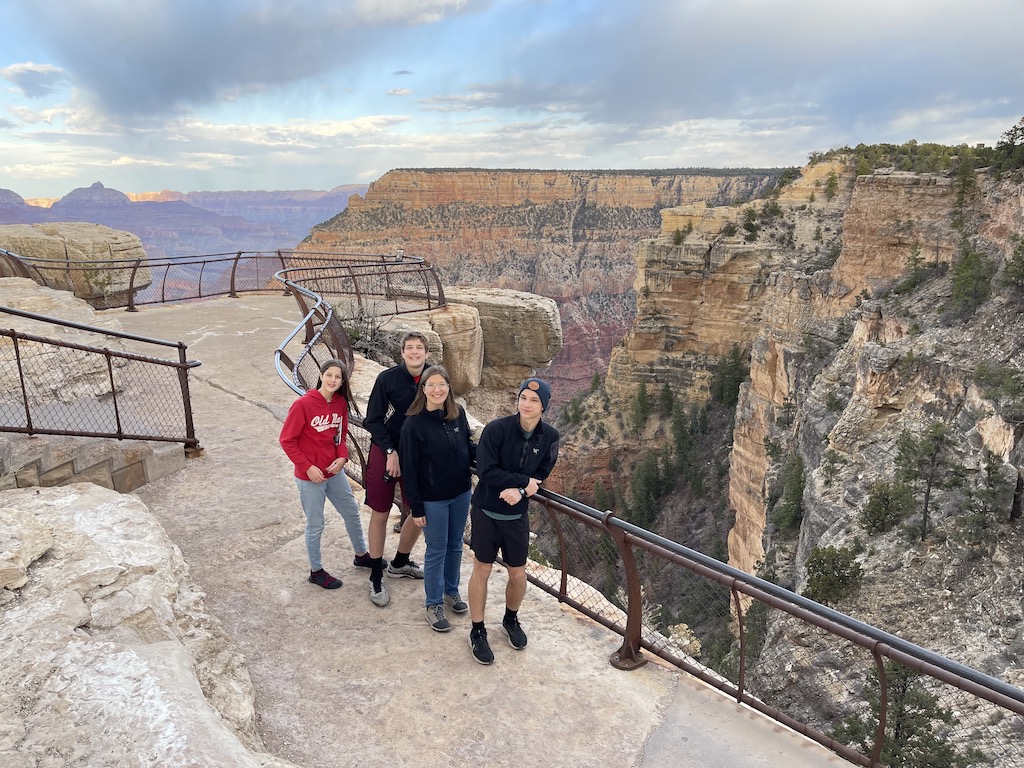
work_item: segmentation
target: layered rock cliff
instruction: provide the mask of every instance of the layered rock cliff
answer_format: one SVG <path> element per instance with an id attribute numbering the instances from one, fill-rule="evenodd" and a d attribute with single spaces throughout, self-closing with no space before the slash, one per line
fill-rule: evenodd
<path id="1" fill-rule="evenodd" d="M 631 325 L 635 313 L 633 248 L 638 238 L 655 234 L 660 227 L 660 210 L 689 203 L 720 205 L 756 196 L 773 184 L 778 172 L 579 172 L 459 169 L 455 170 L 394 170 L 372 184 L 364 197 L 352 196 L 344 212 L 312 230 L 302 247 L 309 250 L 350 249 L 385 253 L 401 247 L 409 254 L 424 257 L 439 269 L 446 285 L 507 288 L 547 296 L 558 303 L 563 325 L 563 348 L 546 374 L 555 382 L 553 399 L 560 403 L 587 385 L 595 372 L 606 369 L 609 352 Z"/>
<path id="2" fill-rule="evenodd" d="M 1009 236 L 1024 234 L 1024 187 L 978 174 L 963 239 L 952 223 L 964 214 L 953 182 L 944 175 L 881 172 L 857 177 L 841 161 L 811 166 L 775 200 L 737 208 L 665 210 L 661 236 L 637 246 L 637 320 L 612 355 L 606 388 L 615 403 L 630 403 L 641 383 L 669 387 L 690 402 L 704 403 L 717 362 L 735 343 L 749 356 L 750 376 L 740 390 L 728 467 L 728 505 L 734 520 L 728 539 L 729 563 L 753 573 L 770 563 L 773 577 L 800 592 L 807 584 L 806 560 L 816 548 L 835 547 L 854 551 L 865 576 L 859 591 L 838 606 L 843 611 L 1004 679 L 1020 680 L 1015 660 L 1024 649 L 1020 620 L 1024 563 L 1021 525 L 1024 413 L 1020 393 L 1007 383 L 1001 393 L 978 379 L 985 365 L 1008 382 L 1024 382 L 1024 298 L 999 282 L 1013 243 Z M 892 532 L 868 533 L 860 518 L 875 481 L 892 478 L 900 434 L 917 435 L 936 422 L 949 427 L 959 484 L 934 493 L 928 531 L 921 541 L 920 496 Z M 973 313 L 954 309 L 952 277 L 965 248 L 977 252 L 997 272 L 987 279 L 994 295 Z M 784 530 L 771 514 L 782 488 L 780 470 L 786 455 L 800 458 L 805 474 L 796 531 Z M 991 510 L 978 512 L 986 483 L 999 490 Z M 607 466 L 605 445 L 593 450 L 593 466 Z M 836 174 L 830 196 L 823 195 L 822 173 Z M 587 467 L 586 457 L 575 456 L 569 466 Z M 569 487 L 583 480 L 579 477 L 562 477 Z M 799 684 L 765 680 L 756 685 Z"/>

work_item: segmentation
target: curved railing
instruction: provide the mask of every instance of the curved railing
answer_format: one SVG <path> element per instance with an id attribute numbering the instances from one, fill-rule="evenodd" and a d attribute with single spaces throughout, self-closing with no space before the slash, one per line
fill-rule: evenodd
<path id="1" fill-rule="evenodd" d="M 123 307 L 132 312 L 141 306 L 252 293 L 280 292 L 285 286 L 275 275 L 281 270 L 294 271 L 331 301 L 344 308 L 345 320 L 366 321 L 368 317 L 382 321 L 389 316 L 435 308 L 446 303 L 440 280 L 435 270 L 424 259 L 405 255 L 401 248 L 393 255 L 347 252 L 293 251 L 216 253 L 176 259 L 150 259 L 146 258 L 101 260 L 43 259 L 25 257 L 0 249 L 0 272 L 30 278 L 43 285 L 68 290 L 100 309 Z"/>

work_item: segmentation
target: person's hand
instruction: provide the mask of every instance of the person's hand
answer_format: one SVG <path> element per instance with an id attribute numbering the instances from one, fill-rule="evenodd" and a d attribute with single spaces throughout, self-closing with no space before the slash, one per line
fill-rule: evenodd
<path id="1" fill-rule="evenodd" d="M 541 481 L 531 477 L 529 481 L 525 488 L 527 496 L 533 496 L 539 489 Z"/>
<path id="2" fill-rule="evenodd" d="M 322 483 L 326 479 L 323 473 L 317 466 L 310 466 L 307 470 L 307 475 L 310 480 L 315 483 Z"/>
<path id="3" fill-rule="evenodd" d="M 500 492 L 499 497 L 504 501 L 511 506 L 514 506 L 520 502 L 525 496 L 519 488 L 506 488 Z"/>
<path id="4" fill-rule="evenodd" d="M 334 460 L 327 468 L 327 472 L 333 475 L 341 472 L 343 468 L 347 462 L 347 459 L 339 457 Z"/>
<path id="5" fill-rule="evenodd" d="M 386 464 L 386 472 L 393 478 L 397 478 L 401 476 L 401 471 L 398 453 L 396 451 L 387 455 Z"/>
<path id="6" fill-rule="evenodd" d="M 424 528 L 427 524 L 427 520 L 425 515 L 419 517 L 413 516 L 412 518 L 415 525 L 420 528 Z"/>

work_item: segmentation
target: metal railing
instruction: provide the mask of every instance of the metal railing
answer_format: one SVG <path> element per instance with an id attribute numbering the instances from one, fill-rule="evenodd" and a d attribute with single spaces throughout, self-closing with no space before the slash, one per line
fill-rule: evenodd
<path id="1" fill-rule="evenodd" d="M 283 270 L 308 282 L 332 304 L 345 321 L 360 322 L 443 306 L 446 301 L 437 271 L 421 258 L 406 256 L 400 248 L 395 255 L 343 252 L 293 251 L 215 253 L 177 259 L 122 259 L 85 261 L 29 258 L 0 249 L 0 274 L 30 278 L 42 285 L 68 290 L 98 308 L 124 307 L 131 312 L 141 306 L 219 297 L 236 297 L 242 293 L 269 293 L 286 290 L 277 273 Z"/>
<path id="2" fill-rule="evenodd" d="M 1024 691 L 634 525 L 542 488 L 535 499 L 548 513 L 534 516 L 532 528 L 537 535 L 529 581 L 625 638 L 610 661 L 627 670 L 643 663 L 642 649 L 659 656 L 741 702 L 803 734 L 858 765 L 879 766 L 894 760 L 901 766 L 970 765 L 1024 766 Z M 655 604 L 655 596 L 684 596 L 671 608 Z"/>
<path id="3" fill-rule="evenodd" d="M 0 432 L 183 442 L 187 454 L 200 451 L 193 421 L 189 388 L 189 370 L 201 364 L 187 359 L 187 345 L 90 326 L 1 306 L 0 312 L 51 327 L 56 325 L 87 340 L 101 335 L 100 344 L 77 343 L 66 338 L 56 339 L 11 329 L 0 331 L 0 420 Z M 176 349 L 177 361 L 129 350 L 132 346 L 146 350 Z"/>
<path id="4" fill-rule="evenodd" d="M 250 293 L 291 292 L 298 304 L 304 320 L 293 336 L 303 331 L 307 350 L 293 362 L 281 348 L 277 357 L 278 370 L 301 371 L 312 367 L 314 378 L 320 362 L 313 351 L 321 339 L 350 365 L 354 359 L 348 333 L 370 334 L 391 316 L 444 306 L 445 299 L 438 273 L 422 258 L 406 256 L 401 248 L 393 255 L 347 252 L 292 251 L 216 253 L 178 259 L 116 259 L 87 261 L 29 258 L 0 248 L 0 276 L 24 277 L 49 287 L 70 291 L 99 309 L 123 307 L 132 312 L 145 305 L 197 300 Z M 188 389 L 188 369 L 200 363 L 186 361 L 185 345 L 65 322 L 11 309 L 10 314 L 142 344 L 179 348 L 177 364 L 154 356 L 53 339 L 9 330 L 0 334 L 12 340 L 0 358 L 0 382 L 6 384 L 0 404 L 0 431 L 49 434 L 181 441 L 189 452 L 198 450 Z M 177 370 L 178 386 L 170 389 L 160 375 L 141 373 L 143 364 Z M 319 295 L 289 279 L 294 274 L 315 285 Z M 48 383 L 42 372 L 42 359 L 55 367 Z M 166 400 L 169 391 L 181 391 L 180 407 Z M 74 386 L 49 385 L 77 377 Z"/>
<path id="5" fill-rule="evenodd" d="M 631 670 L 645 663 L 645 650 L 708 683 L 730 697 L 807 736 L 855 764 L 867 766 L 979 766 L 1024 767 L 1024 691 L 627 522 L 543 488 L 533 497 L 531 529 L 536 533 L 527 570 L 528 581 L 623 637 L 622 646 L 610 656 L 613 666 Z M 331 346 L 332 334 L 322 333 L 311 338 L 302 355 L 309 366 L 277 367 L 282 379 L 299 395 L 316 382 L 318 367 L 311 362 L 349 353 Z M 370 440 L 358 415 L 350 419 L 348 475 L 361 484 Z M 655 596 L 677 596 L 675 605 L 657 605 Z M 300 325 L 278 349 L 293 341 L 304 326 Z"/>

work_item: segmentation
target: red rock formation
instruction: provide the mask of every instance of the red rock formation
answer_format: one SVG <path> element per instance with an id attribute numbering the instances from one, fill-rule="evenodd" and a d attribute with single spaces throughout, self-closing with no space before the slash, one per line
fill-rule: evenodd
<path id="1" fill-rule="evenodd" d="M 397 248 L 429 260 L 439 269 L 446 284 L 523 290 L 556 299 L 562 317 L 564 346 L 546 374 L 555 383 L 553 399 L 559 404 L 588 385 L 595 371 L 606 368 L 611 348 L 631 326 L 635 310 L 632 286 L 636 268 L 631 254 L 637 240 L 658 233 L 661 209 L 701 201 L 719 205 L 754 196 L 773 182 L 774 174 L 695 175 L 672 172 L 574 172 L 499 170 L 395 170 L 373 183 L 363 199 L 354 195 L 341 215 L 314 228 L 302 247 L 309 250 L 346 249 L 391 252 Z"/>

